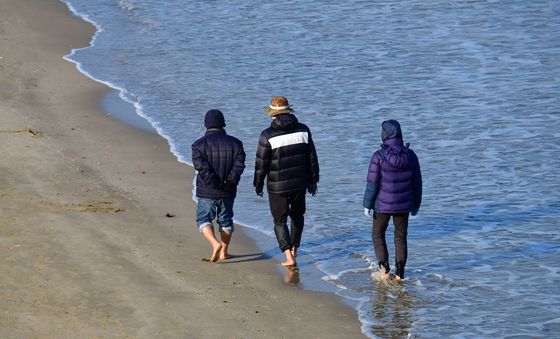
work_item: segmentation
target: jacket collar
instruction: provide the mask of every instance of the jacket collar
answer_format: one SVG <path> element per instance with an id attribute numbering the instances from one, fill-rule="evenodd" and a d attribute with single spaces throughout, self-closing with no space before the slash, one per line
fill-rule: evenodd
<path id="1" fill-rule="evenodd" d="M 295 115 L 288 113 L 287 114 L 283 114 L 277 115 L 273 121 L 272 120 L 271 125 L 273 128 L 280 129 L 285 129 L 297 124 L 298 120 Z"/>
<path id="2" fill-rule="evenodd" d="M 403 140 L 400 138 L 390 138 L 392 139 L 388 139 L 384 141 L 383 140 L 383 145 L 392 146 L 404 146 Z"/>
<path id="3" fill-rule="evenodd" d="M 212 134 L 226 134 L 226 131 L 224 129 L 220 128 L 210 128 L 206 130 L 205 135 Z"/>

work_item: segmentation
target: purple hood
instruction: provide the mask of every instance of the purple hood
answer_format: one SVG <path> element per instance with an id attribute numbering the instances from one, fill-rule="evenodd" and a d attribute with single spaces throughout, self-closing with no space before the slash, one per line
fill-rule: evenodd
<path id="1" fill-rule="evenodd" d="M 407 168 L 410 163 L 409 144 L 404 145 L 402 139 L 394 138 L 385 141 L 381 146 L 381 148 L 383 151 L 385 159 L 390 165 L 396 168 L 403 169 Z"/>

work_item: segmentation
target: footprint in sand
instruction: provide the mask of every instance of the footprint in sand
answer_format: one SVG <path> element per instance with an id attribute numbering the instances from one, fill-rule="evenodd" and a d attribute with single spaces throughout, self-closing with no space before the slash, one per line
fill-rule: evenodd
<path id="1" fill-rule="evenodd" d="M 56 211 L 75 211 L 79 212 L 102 213 L 116 213 L 123 212 L 125 209 L 115 206 L 113 202 L 107 201 L 87 201 L 82 203 L 76 203 L 64 204 L 48 202 L 43 202 L 42 205 L 51 210 Z"/>
<path id="2" fill-rule="evenodd" d="M 40 135 L 40 133 L 36 130 L 29 128 L 24 128 L 26 129 L 18 130 L 7 130 L 0 131 L 0 133 L 15 134 L 19 134 L 32 137 L 35 137 Z"/>

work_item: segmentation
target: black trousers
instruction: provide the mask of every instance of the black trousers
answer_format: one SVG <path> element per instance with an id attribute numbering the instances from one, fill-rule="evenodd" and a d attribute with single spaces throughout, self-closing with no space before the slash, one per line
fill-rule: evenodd
<path id="1" fill-rule="evenodd" d="M 294 247 L 298 248 L 300 245 L 301 238 L 304 225 L 304 214 L 306 210 L 305 196 L 306 190 L 296 192 L 283 194 L 277 194 L 269 193 L 269 201 L 271 213 L 274 221 L 274 230 L 280 249 L 283 252 Z M 291 220 L 291 230 L 288 229 L 287 222 L 289 216 Z"/>
<path id="2" fill-rule="evenodd" d="M 407 232 L 409 215 L 408 213 L 396 214 L 391 214 L 375 212 L 374 217 L 372 231 L 372 239 L 377 260 L 380 267 L 384 267 L 386 272 L 390 272 L 389 257 L 385 236 L 390 217 L 392 217 L 394 226 L 395 264 L 396 267 L 395 274 L 404 279 L 404 269 L 407 259 Z"/>

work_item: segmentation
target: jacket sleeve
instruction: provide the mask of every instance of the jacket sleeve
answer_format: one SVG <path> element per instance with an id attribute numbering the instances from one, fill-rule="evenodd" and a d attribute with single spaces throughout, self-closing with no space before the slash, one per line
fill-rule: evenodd
<path id="1" fill-rule="evenodd" d="M 263 189 L 264 185 L 264 181 L 269 172 L 271 159 L 271 152 L 272 154 L 271 146 L 268 140 L 264 134 L 260 134 L 259 143 L 257 147 L 255 162 L 255 168 L 253 185 L 257 188 Z"/>
<path id="2" fill-rule="evenodd" d="M 191 146 L 192 152 L 192 159 L 193 165 L 196 171 L 198 171 L 198 176 L 202 181 L 205 185 L 210 186 L 217 181 L 219 181 L 219 178 L 210 165 L 207 160 L 204 150 L 204 146 L 199 143 L 195 143 Z"/>
<path id="3" fill-rule="evenodd" d="M 311 133 L 308 129 L 308 133 L 309 139 L 308 138 L 309 156 L 309 161 L 310 175 L 312 183 L 318 183 L 319 181 L 319 166 L 317 154 L 311 134 Z"/>
<path id="4" fill-rule="evenodd" d="M 369 209 L 373 209 L 376 200 L 379 193 L 380 182 L 381 178 L 381 173 L 380 158 L 377 152 L 375 152 L 372 157 L 370 163 L 368 171 L 366 188 L 365 190 L 363 202 L 363 207 Z"/>
<path id="5" fill-rule="evenodd" d="M 411 152 L 412 155 L 414 168 L 413 169 L 413 197 L 412 206 L 414 211 L 417 212 L 420 207 L 422 199 L 422 178 L 419 161 L 416 154 L 413 152 Z"/>
<path id="6" fill-rule="evenodd" d="M 239 141 L 239 146 L 233 160 L 233 164 L 232 168 L 227 177 L 227 180 L 238 186 L 240 179 L 245 167 L 245 161 L 246 155 L 243 148 L 243 144 Z"/>

